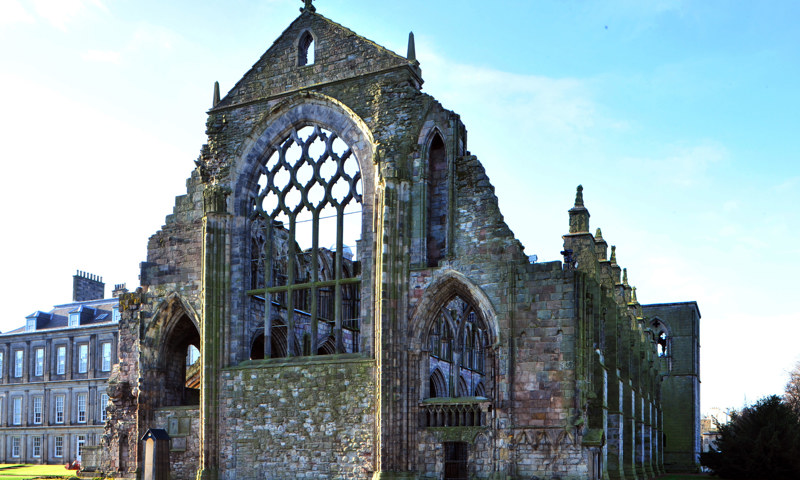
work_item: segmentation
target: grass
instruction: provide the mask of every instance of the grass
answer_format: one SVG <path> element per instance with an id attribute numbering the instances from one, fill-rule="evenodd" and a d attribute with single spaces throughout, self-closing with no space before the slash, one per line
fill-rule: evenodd
<path id="1" fill-rule="evenodd" d="M 0 464 L 0 480 L 28 480 L 45 478 L 60 479 L 76 478 L 75 471 L 66 470 L 63 465 L 34 465 L 12 464 Z"/>
<path id="2" fill-rule="evenodd" d="M 656 478 L 659 480 L 692 480 L 707 479 L 711 479 L 711 476 L 708 474 L 667 474 Z"/>

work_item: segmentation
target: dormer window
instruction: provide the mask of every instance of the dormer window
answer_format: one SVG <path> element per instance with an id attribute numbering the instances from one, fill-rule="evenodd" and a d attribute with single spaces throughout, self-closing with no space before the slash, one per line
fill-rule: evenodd
<path id="1" fill-rule="evenodd" d="M 74 312 L 69 314 L 69 321 L 68 326 L 73 327 L 79 326 L 80 324 L 80 312 Z"/>
<path id="2" fill-rule="evenodd" d="M 35 317 L 30 317 L 26 319 L 26 327 L 25 331 L 28 332 L 32 332 L 36 330 L 37 318 Z"/>
<path id="3" fill-rule="evenodd" d="M 112 310 L 112 322 L 117 324 L 120 320 L 121 315 L 120 314 L 119 307 L 115 306 Z"/>
<path id="4" fill-rule="evenodd" d="M 298 66 L 312 65 L 315 61 L 314 39 L 309 31 L 305 31 L 300 37 L 298 45 Z"/>

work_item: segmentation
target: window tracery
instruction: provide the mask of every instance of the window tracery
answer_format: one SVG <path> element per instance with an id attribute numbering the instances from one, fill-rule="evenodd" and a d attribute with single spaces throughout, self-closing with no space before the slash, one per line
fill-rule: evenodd
<path id="1" fill-rule="evenodd" d="M 358 160 L 350 148 L 337 134 L 316 124 L 293 130 L 275 146 L 275 151 L 261 164 L 258 192 L 253 202 L 251 230 L 251 260 L 250 271 L 252 315 L 261 315 L 264 323 L 264 358 L 287 356 L 358 352 L 360 337 L 360 266 L 358 244 L 360 240 L 362 189 Z M 267 307 L 264 298 L 270 298 Z"/>
<path id="2" fill-rule="evenodd" d="M 484 384 L 486 351 L 489 343 L 486 327 L 472 306 L 460 297 L 456 296 L 440 309 L 431 325 L 428 335 L 430 383 L 429 397 L 452 397 L 485 396 Z"/>

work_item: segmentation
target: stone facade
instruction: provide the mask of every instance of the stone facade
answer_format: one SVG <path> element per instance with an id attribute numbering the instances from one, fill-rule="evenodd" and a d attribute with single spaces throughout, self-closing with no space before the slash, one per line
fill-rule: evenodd
<path id="1" fill-rule="evenodd" d="M 37 311 L 27 317 L 25 326 L 0 335 L 0 463 L 64 464 L 79 460 L 86 464 L 86 453 L 101 444 L 108 400 L 106 391 L 108 379 L 117 359 L 117 339 L 118 298 L 103 299 L 104 285 L 100 277 L 80 271 L 73 278 L 73 302 L 56 306 L 48 312 Z M 118 285 L 114 292 L 124 291 L 124 285 Z"/>
<path id="2" fill-rule="evenodd" d="M 692 301 L 665 312 L 642 306 L 600 232 L 589 233 L 589 215 L 579 186 L 564 238 L 564 262 L 531 263 L 501 215 L 494 190 L 479 160 L 467 150 L 467 131 L 458 116 L 421 91 L 422 79 L 411 35 L 407 56 L 398 55 L 319 15 L 308 2 L 299 16 L 223 99 L 216 92 L 207 123 L 208 143 L 164 227 L 150 239 L 140 290 L 121 296 L 120 361 L 110 382 L 112 414 L 106 425 L 104 471 L 119 477 L 135 478 L 143 460 L 138 439 L 151 427 L 172 432 L 173 479 L 555 478 L 566 479 L 652 478 L 668 467 L 696 470 L 695 434 L 685 425 L 699 411 L 697 356 L 688 364 L 688 386 L 670 379 L 675 367 L 697 346 L 699 312 Z M 199 392 L 183 360 L 192 347 L 200 351 Z"/>

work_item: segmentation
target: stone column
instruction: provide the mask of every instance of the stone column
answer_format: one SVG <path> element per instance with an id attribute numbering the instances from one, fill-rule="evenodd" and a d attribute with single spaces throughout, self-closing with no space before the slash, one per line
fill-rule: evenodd
<path id="1" fill-rule="evenodd" d="M 623 465 L 626 479 L 638 479 L 635 466 L 636 462 L 635 406 L 635 395 L 632 389 L 631 381 L 628 379 L 623 380 L 623 410 L 624 422 L 623 420 L 624 438 Z"/>
<path id="2" fill-rule="evenodd" d="M 227 197 L 230 193 L 229 189 L 220 185 L 208 185 L 204 191 L 203 250 L 202 280 L 203 284 L 201 337 L 203 342 L 200 417 L 200 465 L 197 474 L 197 480 L 217 480 L 219 471 L 218 454 L 218 373 L 222 365 L 224 342 L 224 322 L 227 315 L 226 308 L 230 282 L 227 239 L 229 218 L 227 211 Z"/>
<path id="3" fill-rule="evenodd" d="M 644 444 L 644 467 L 648 478 L 654 478 L 656 474 L 653 467 L 652 440 L 652 402 L 647 399 L 644 402 L 644 416 L 643 420 L 644 428 L 643 440 Z"/>
<path id="4" fill-rule="evenodd" d="M 635 464 L 637 475 L 641 479 L 645 479 L 649 478 L 646 473 L 644 467 L 644 441 L 643 437 L 644 433 L 643 414 L 643 398 L 640 392 L 641 391 L 633 390 L 634 414 L 635 442 L 636 453 L 635 451 Z"/>
<path id="5" fill-rule="evenodd" d="M 624 418 L 622 401 L 623 389 L 621 380 L 619 377 L 619 371 L 615 369 L 614 374 L 609 378 L 608 417 L 607 452 L 607 467 L 609 478 L 613 480 L 625 480 L 625 475 L 623 462 L 624 444 L 624 431 L 623 426 Z"/>

